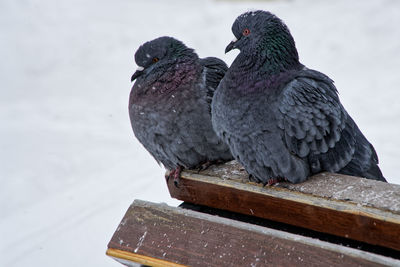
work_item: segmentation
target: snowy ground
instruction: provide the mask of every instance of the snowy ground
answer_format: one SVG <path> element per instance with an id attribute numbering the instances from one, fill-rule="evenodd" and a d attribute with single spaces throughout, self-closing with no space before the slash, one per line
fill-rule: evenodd
<path id="1" fill-rule="evenodd" d="M 295 38 L 302 62 L 329 75 L 336 82 L 343 104 L 375 147 L 380 157 L 382 169 L 389 182 L 400 183 L 398 164 L 400 157 L 400 107 L 399 102 L 400 88 L 400 2 L 395 0 L 357 1 L 300 1 L 232 2 L 204 0 L 200 1 L 135 1 L 129 0 L 107 1 L 91 0 L 85 1 L 3 0 L 0 4 L 0 74 L 2 85 L 0 91 L 0 209 L 0 266 L 121 266 L 104 254 L 108 242 L 130 203 L 135 199 L 164 202 L 175 206 L 178 202 L 170 198 L 163 178 L 163 171 L 135 139 L 131 131 L 127 110 L 128 95 L 131 87 L 130 77 L 136 67 L 133 60 L 134 51 L 142 43 L 162 35 L 174 36 L 197 50 L 200 56 L 219 56 L 230 65 L 236 53 L 223 54 L 224 48 L 233 37 L 230 28 L 237 15 L 249 9 L 264 9 L 273 11 L 287 23 Z"/>

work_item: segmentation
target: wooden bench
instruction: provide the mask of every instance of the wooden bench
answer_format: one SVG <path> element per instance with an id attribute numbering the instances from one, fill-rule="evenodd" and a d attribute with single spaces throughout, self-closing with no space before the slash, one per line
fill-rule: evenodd
<path id="1" fill-rule="evenodd" d="M 400 266 L 400 186 L 361 178 L 328 173 L 321 173 L 300 184 L 280 183 L 274 186 L 265 187 L 248 181 L 247 174 L 239 164 L 234 161 L 222 165 L 212 166 L 203 172 L 183 171 L 178 189 L 170 180 L 168 186 L 171 196 L 185 202 L 182 207 L 170 207 L 164 204 L 156 204 L 135 200 L 126 213 L 108 245 L 107 254 L 126 265 L 133 266 L 133 262 L 154 266 L 263 266 L 267 265 L 292 266 Z"/>

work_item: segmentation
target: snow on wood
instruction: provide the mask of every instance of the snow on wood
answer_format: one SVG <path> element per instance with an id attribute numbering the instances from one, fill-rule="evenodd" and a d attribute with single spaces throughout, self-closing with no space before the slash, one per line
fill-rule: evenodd
<path id="1" fill-rule="evenodd" d="M 189 210 L 171 207 L 164 204 L 157 204 L 135 200 L 126 213 L 123 220 L 108 245 L 107 254 L 120 262 L 129 266 L 134 262 L 155 266 L 287 266 L 319 266 L 322 262 L 327 266 L 354 266 L 399 265 L 400 261 L 366 252 L 280 231 Z M 119 239 L 124 239 L 126 243 L 120 244 Z"/>
<path id="2" fill-rule="evenodd" d="M 301 227 L 308 229 L 351 239 L 400 251 L 400 221 L 399 202 L 400 186 L 362 178 L 328 173 L 321 173 L 300 184 L 280 183 L 274 186 L 265 186 L 249 182 L 246 173 L 240 165 L 233 161 L 224 165 L 214 166 L 200 173 L 189 171 L 183 172 L 178 189 L 170 180 L 168 184 L 171 196 L 187 202 L 258 217 Z"/>

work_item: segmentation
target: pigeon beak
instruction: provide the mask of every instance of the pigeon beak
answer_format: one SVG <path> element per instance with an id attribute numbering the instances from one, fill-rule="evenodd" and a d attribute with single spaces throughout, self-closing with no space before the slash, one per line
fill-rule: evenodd
<path id="1" fill-rule="evenodd" d="M 225 50 L 225 53 L 227 53 L 233 49 L 237 48 L 236 47 L 235 45 L 238 40 L 237 38 L 234 38 L 228 45 Z"/>
<path id="2" fill-rule="evenodd" d="M 137 78 L 143 74 L 143 72 L 144 68 L 140 66 L 139 65 L 136 71 L 132 76 L 131 78 L 131 82 L 132 82 Z"/>

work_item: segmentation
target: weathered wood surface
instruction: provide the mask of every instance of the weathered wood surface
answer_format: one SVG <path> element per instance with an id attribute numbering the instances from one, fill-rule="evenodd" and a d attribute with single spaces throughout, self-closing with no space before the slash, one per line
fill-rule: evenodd
<path id="1" fill-rule="evenodd" d="M 331 234 L 393 249 L 400 251 L 400 186 L 362 178 L 328 173 L 321 173 L 300 184 L 280 183 L 274 186 L 265 187 L 248 181 L 247 174 L 239 164 L 234 161 L 218 166 L 212 166 L 201 172 L 183 171 L 178 189 L 170 179 L 168 185 L 171 196 L 183 201 L 258 217 L 285 223 L 325 233 Z"/>
<path id="2" fill-rule="evenodd" d="M 400 261 L 370 253 L 280 231 L 188 210 L 170 207 L 164 204 L 157 204 L 135 200 L 128 210 L 108 245 L 107 254 L 125 265 L 133 266 L 133 262 L 154 266 L 293 266 L 400 266 Z"/>

